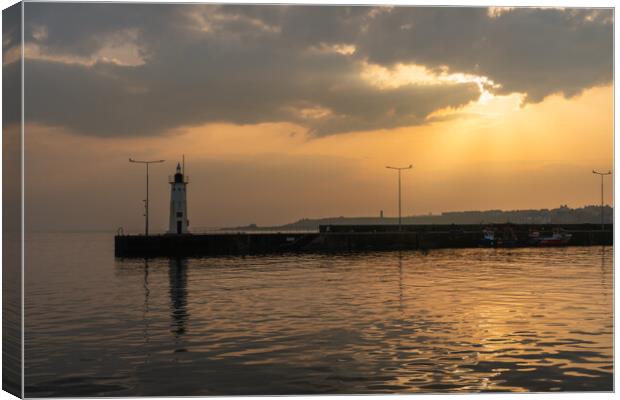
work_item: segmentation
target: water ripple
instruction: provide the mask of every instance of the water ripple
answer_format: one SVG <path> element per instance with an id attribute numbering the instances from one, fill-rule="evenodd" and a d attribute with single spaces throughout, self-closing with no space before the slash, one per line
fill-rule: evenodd
<path id="1" fill-rule="evenodd" d="M 272 257 L 232 257 L 174 260 L 114 260 L 110 236 L 97 234 L 40 234 L 27 240 L 26 293 L 26 396 L 208 395 L 520 391 L 611 391 L 613 387 L 612 327 L 613 285 L 612 249 L 596 247 L 547 249 L 480 249 L 328 255 L 292 255 Z"/>

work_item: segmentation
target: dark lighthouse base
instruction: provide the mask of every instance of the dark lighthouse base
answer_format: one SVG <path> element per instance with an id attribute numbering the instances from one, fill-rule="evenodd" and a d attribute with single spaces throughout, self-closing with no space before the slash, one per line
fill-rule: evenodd
<path id="1" fill-rule="evenodd" d="M 299 253 L 308 252 L 352 252 L 398 250 L 421 250 L 441 248 L 467 248 L 483 246 L 483 225 L 413 225 L 403 226 L 399 232 L 395 225 L 359 226 L 330 225 L 321 227 L 318 233 L 232 233 L 185 235 L 157 235 L 153 236 L 133 235 L 119 235 L 115 237 L 115 256 L 120 257 L 175 257 Z M 567 246 L 613 245 L 613 230 L 611 224 L 605 226 L 605 230 L 601 231 L 600 226 L 589 224 L 563 225 L 519 225 L 505 224 L 495 226 L 499 236 L 506 232 L 510 232 L 511 240 L 500 240 L 492 246 L 501 247 L 515 247 L 536 246 L 528 239 L 532 230 L 549 231 L 560 227 L 572 236 Z"/>

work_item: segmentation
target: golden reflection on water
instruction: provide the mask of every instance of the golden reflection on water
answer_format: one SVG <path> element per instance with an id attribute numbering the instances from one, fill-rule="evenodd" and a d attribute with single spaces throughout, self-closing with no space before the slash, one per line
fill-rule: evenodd
<path id="1" fill-rule="evenodd" d="M 85 335 L 71 335 L 75 347 L 95 351 L 107 348 L 115 363 L 124 367 L 117 379 L 120 389 L 102 389 L 93 383 L 103 372 L 101 365 L 83 364 L 91 368 L 84 378 L 94 386 L 85 393 L 124 394 L 238 394 L 349 393 L 612 390 L 613 365 L 612 352 L 612 248 L 589 248 L 545 249 L 480 249 L 421 252 L 214 258 L 178 260 L 116 260 L 111 276 L 101 272 L 100 280 L 110 286 L 98 286 L 108 300 L 92 308 L 72 303 L 74 315 L 92 319 Z M 31 366 L 31 392 L 43 394 L 50 361 L 70 356 L 72 350 L 59 341 L 41 345 L 46 330 L 72 326 L 65 316 L 55 325 L 48 320 L 54 316 L 37 312 L 31 322 L 30 351 L 56 351 L 55 355 L 35 360 Z M 58 294 L 39 292 L 39 297 L 61 304 Z M 101 323 L 104 318 L 116 319 L 115 327 Z M 72 392 L 70 388 L 60 387 L 55 394 Z M 37 297 L 37 283 L 29 285 Z M 35 302 L 29 306 L 34 310 L 43 306 Z"/>

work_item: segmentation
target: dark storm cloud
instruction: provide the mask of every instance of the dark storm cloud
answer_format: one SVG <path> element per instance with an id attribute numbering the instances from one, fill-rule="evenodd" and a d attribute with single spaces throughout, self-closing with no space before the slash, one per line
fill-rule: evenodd
<path id="1" fill-rule="evenodd" d="M 479 8 L 460 9 L 454 8 L 405 8 L 378 15 L 358 43 L 360 52 L 372 62 L 388 65 L 401 62 L 421 64 L 431 68 L 446 66 L 452 71 L 486 76 L 502 86 L 498 93 L 526 92 L 529 101 L 539 101 L 549 94 L 562 93 L 567 96 L 572 96 L 589 87 L 610 82 L 612 78 L 613 10 L 572 9 L 568 10 L 519 8 L 490 17 L 487 9 Z"/>
<path id="2" fill-rule="evenodd" d="M 25 5 L 25 42 L 37 43 L 43 45 L 49 53 L 58 55 L 65 54 L 88 56 L 95 53 L 105 45 L 105 41 L 114 33 L 125 29 L 138 28 L 143 40 L 150 38 L 156 41 L 162 29 L 168 29 L 167 25 L 172 17 L 178 12 L 179 6 L 160 4 L 139 5 L 135 4 L 93 3 L 89 4 L 71 3 L 30 3 Z M 44 38 L 39 37 L 36 33 L 41 32 L 42 27 L 46 33 Z"/>
<path id="3" fill-rule="evenodd" d="M 502 85 L 498 92 L 523 92 L 533 102 L 557 91 L 569 95 L 611 80 L 611 11 L 514 10 L 491 18 L 486 9 L 271 6 L 243 6 L 76 4 L 27 3 L 26 14 L 27 42 L 37 46 L 43 54 L 57 59 L 30 59 L 25 63 L 27 120 L 65 127 L 79 133 L 103 136 L 148 135 L 163 133 L 180 126 L 214 122 L 249 124 L 264 122 L 294 122 L 319 135 L 423 124 L 432 112 L 445 107 L 460 107 L 479 97 L 479 89 L 476 84 L 406 85 L 391 89 L 379 89 L 360 77 L 363 60 L 386 66 L 410 62 L 436 68 L 487 76 Z M 93 65 L 76 63 L 74 59 L 95 57 L 107 47 L 133 46 L 144 61 L 142 65 L 120 65 L 100 60 Z M 348 54 L 326 51 L 331 45 L 355 45 L 356 53 Z"/>

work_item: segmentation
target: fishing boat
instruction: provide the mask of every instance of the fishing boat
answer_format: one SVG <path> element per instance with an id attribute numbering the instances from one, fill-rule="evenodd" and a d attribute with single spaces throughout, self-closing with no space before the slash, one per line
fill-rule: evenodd
<path id="1" fill-rule="evenodd" d="M 485 228 L 483 231 L 483 238 L 481 242 L 481 245 L 487 247 L 491 247 L 496 245 L 495 232 L 495 230 L 490 228 Z"/>
<path id="2" fill-rule="evenodd" d="M 568 244 L 571 238 L 572 238 L 572 234 L 568 233 L 562 228 L 556 228 L 547 233 L 538 231 L 534 231 L 530 233 L 529 238 L 531 244 L 541 246 L 562 246 Z"/>
<path id="3" fill-rule="evenodd" d="M 512 226 L 507 224 L 501 226 L 491 227 L 487 227 L 483 229 L 483 237 L 480 243 L 481 246 L 486 247 L 514 247 L 518 246 L 518 242 L 517 237 Z"/>

